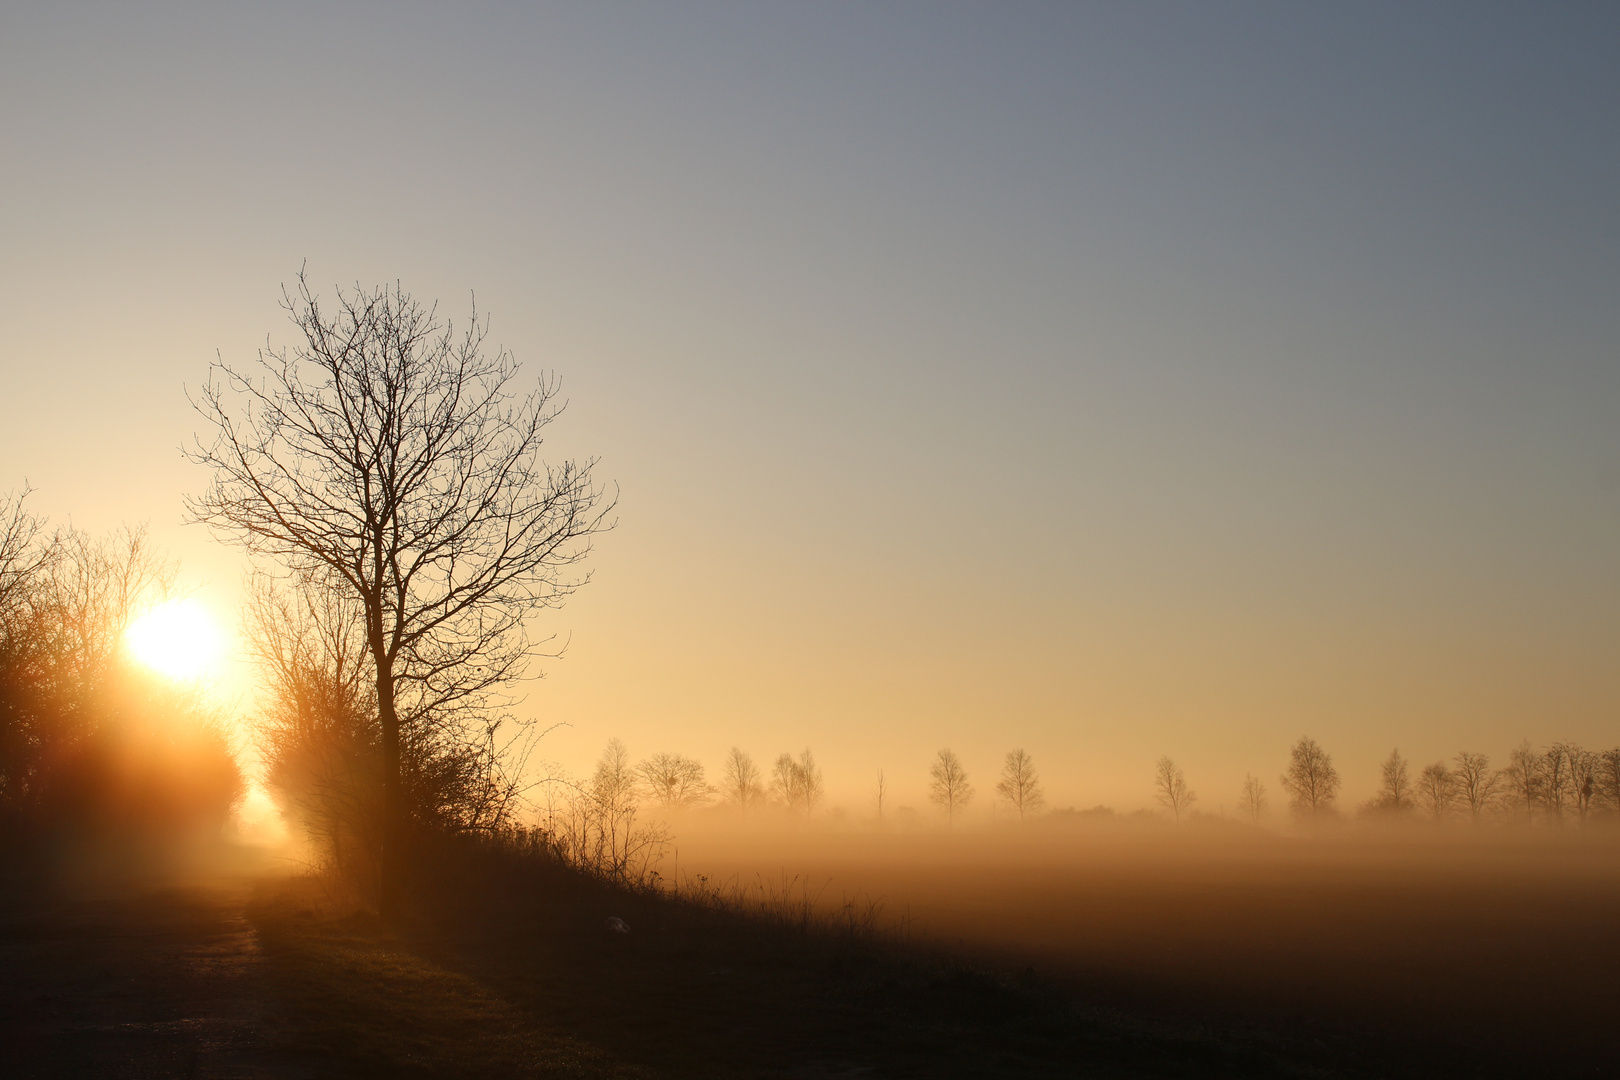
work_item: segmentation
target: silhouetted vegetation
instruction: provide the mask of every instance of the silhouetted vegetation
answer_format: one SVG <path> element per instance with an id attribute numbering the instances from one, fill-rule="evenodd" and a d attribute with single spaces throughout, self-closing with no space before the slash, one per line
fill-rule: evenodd
<path id="1" fill-rule="evenodd" d="M 948 747 L 938 751 L 930 769 L 929 798 L 945 812 L 948 825 L 954 823 L 955 815 L 969 804 L 976 793 L 958 756 Z"/>
<path id="2" fill-rule="evenodd" d="M 1169 810 L 1177 822 L 1197 799 L 1196 793 L 1191 790 L 1182 771 L 1168 755 L 1160 758 L 1156 766 L 1155 779 L 1158 801 Z"/>
<path id="3" fill-rule="evenodd" d="M 24 492 L 0 502 L 0 835 L 9 846 L 70 840 L 121 837 L 123 842 L 164 840 L 191 834 L 216 835 L 243 791 L 243 781 L 225 721 L 198 687 L 170 680 L 131 661 L 124 634 L 134 617 L 171 596 L 175 568 L 153 552 L 140 528 L 97 538 L 73 529 L 48 531 L 46 522 L 27 513 Z"/>
<path id="4" fill-rule="evenodd" d="M 806 747 L 796 759 L 786 751 L 779 755 L 773 767 L 771 791 L 787 809 L 812 814 L 826 797 L 822 771 L 815 761 L 810 748 Z"/>
<path id="5" fill-rule="evenodd" d="M 1031 757 L 1024 749 L 1018 748 L 1008 752 L 1004 760 L 1002 774 L 996 785 L 997 793 L 1015 809 L 1021 822 L 1029 814 L 1037 813 L 1045 804 L 1044 793 Z"/>
<path id="6" fill-rule="evenodd" d="M 1301 738 L 1291 750 L 1289 767 L 1281 776 L 1281 784 L 1290 797 L 1291 806 L 1296 816 L 1305 819 L 1319 819 L 1333 810 L 1341 780 L 1329 754 L 1313 739 L 1307 736 Z"/>
<path id="7" fill-rule="evenodd" d="M 540 459 L 544 430 L 561 412 L 555 379 L 542 379 L 524 396 L 515 396 L 518 365 L 507 351 L 485 349 L 487 326 L 474 311 L 461 331 L 399 288 L 338 293 L 334 310 L 325 309 L 301 273 L 283 302 L 300 340 L 290 350 L 262 351 L 254 368 L 240 371 L 218 362 L 194 405 L 213 431 L 190 455 L 214 474 L 208 491 L 187 503 L 192 519 L 289 576 L 292 589 L 307 595 L 303 610 L 350 618 L 370 665 L 381 789 L 378 855 L 381 909 L 391 914 L 414 807 L 406 784 L 412 740 L 485 748 L 505 688 L 523 674 L 535 650 L 524 623 L 537 610 L 557 605 L 588 580 L 580 565 L 612 506 L 595 485 L 592 461 L 548 464 Z M 461 765 L 465 756 L 424 757 Z"/>

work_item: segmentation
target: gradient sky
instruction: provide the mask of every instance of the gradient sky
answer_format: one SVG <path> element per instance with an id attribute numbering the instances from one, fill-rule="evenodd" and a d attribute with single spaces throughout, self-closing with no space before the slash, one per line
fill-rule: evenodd
<path id="1" fill-rule="evenodd" d="M 553 442 L 559 454 L 596 454 L 622 489 L 620 528 L 601 541 L 594 583 L 541 627 L 572 639 L 523 712 L 573 725 L 548 737 L 546 754 L 578 768 L 616 734 L 636 753 L 679 749 L 716 765 L 733 742 L 763 758 L 811 744 L 838 800 L 856 808 L 881 766 L 899 803 L 920 804 L 928 756 L 952 744 L 985 790 L 1009 746 L 1033 752 L 1057 804 L 1146 804 L 1156 756 L 1178 756 L 1208 809 L 1233 804 L 1245 770 L 1274 783 L 1291 740 L 1310 732 L 1337 755 L 1351 801 L 1365 796 L 1392 745 L 1420 764 L 1468 747 L 1501 756 L 1519 739 L 1620 743 L 1620 9 L 1611 4 L 657 5 L 7 5 L 0 15 L 0 490 L 31 481 L 37 509 L 95 530 L 144 519 L 223 618 L 235 607 L 239 558 L 181 522 L 181 497 L 207 481 L 177 450 L 199 426 L 183 398 L 215 355 L 243 364 L 266 339 L 287 343 L 279 291 L 303 263 L 321 285 L 394 281 L 460 316 L 471 292 L 520 361 L 559 372 L 572 405 Z"/>

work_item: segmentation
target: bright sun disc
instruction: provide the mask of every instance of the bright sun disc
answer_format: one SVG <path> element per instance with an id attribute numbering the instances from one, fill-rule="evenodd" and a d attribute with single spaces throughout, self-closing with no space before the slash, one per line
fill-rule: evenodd
<path id="1" fill-rule="evenodd" d="M 172 678 L 190 680 L 198 679 L 213 666 L 223 652 L 224 642 L 220 629 L 203 605 L 192 599 L 182 599 L 161 604 L 131 624 L 125 635 L 131 652 L 139 661 Z"/>

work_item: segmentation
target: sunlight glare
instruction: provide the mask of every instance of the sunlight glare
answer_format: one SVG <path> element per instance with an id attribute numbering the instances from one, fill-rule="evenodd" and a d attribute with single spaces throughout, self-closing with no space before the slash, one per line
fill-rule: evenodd
<path id="1" fill-rule="evenodd" d="M 126 633 L 128 646 L 136 659 L 171 678 L 189 680 L 199 679 L 213 669 L 224 652 L 224 636 L 217 623 L 201 603 L 189 598 L 167 602 L 158 606 L 131 624 Z"/>

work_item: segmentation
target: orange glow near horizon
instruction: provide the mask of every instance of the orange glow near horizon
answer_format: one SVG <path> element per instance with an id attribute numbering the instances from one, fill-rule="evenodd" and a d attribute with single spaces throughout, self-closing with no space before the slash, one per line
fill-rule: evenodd
<path id="1" fill-rule="evenodd" d="M 173 679 L 193 682 L 217 674 L 225 651 L 225 636 L 218 623 L 204 605 L 194 599 L 186 598 L 160 604 L 133 622 L 126 632 L 126 641 L 132 655 L 143 664 Z"/>

